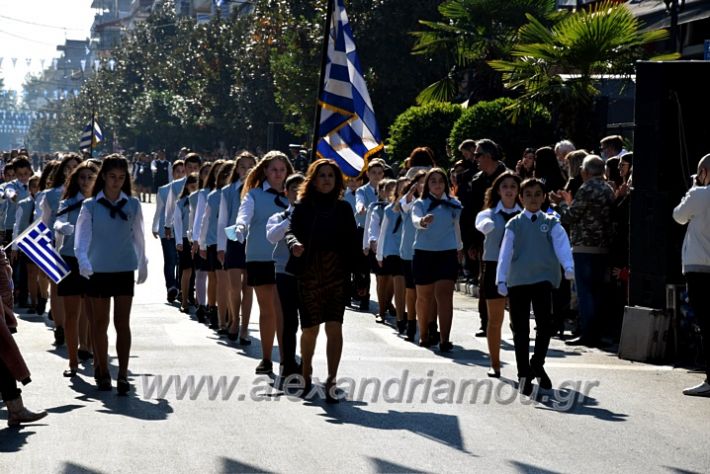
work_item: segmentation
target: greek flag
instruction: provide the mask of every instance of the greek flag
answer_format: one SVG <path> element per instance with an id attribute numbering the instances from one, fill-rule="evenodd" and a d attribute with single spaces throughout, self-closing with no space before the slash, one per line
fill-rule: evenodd
<path id="1" fill-rule="evenodd" d="M 357 54 L 352 32 L 344 6 L 344 0 L 330 0 L 335 2 L 332 15 L 329 20 L 330 28 L 328 33 L 327 56 L 324 75 L 322 79 L 322 91 L 319 102 L 321 108 L 316 153 L 319 158 L 327 158 L 335 160 L 347 176 L 358 176 L 365 167 L 368 159 L 382 150 L 383 146 L 372 105 Z"/>
<path id="2" fill-rule="evenodd" d="M 98 144 L 103 141 L 103 136 L 102 131 L 97 121 L 93 119 L 87 124 L 82 133 L 79 146 L 81 150 L 88 149 Z"/>
<path id="3" fill-rule="evenodd" d="M 52 243 L 52 233 L 40 219 L 32 225 L 15 240 L 18 248 L 24 252 L 26 256 L 42 270 L 54 283 L 58 283 L 66 277 L 70 272 L 70 268 L 57 252 Z"/>

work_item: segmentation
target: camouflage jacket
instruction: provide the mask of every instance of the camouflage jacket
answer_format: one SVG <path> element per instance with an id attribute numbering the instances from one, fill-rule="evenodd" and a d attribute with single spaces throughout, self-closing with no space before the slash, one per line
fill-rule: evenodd
<path id="1" fill-rule="evenodd" d="M 611 218 L 614 200 L 614 192 L 606 182 L 598 178 L 592 178 L 585 182 L 578 190 L 571 205 L 562 202 L 558 208 L 563 225 L 570 230 L 570 242 L 575 252 L 594 253 L 607 253 L 612 240 L 613 228 Z"/>

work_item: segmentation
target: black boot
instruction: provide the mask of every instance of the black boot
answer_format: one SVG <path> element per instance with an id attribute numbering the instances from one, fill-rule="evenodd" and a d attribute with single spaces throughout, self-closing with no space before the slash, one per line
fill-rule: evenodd
<path id="1" fill-rule="evenodd" d="M 438 344 L 439 342 L 439 335 L 438 326 L 436 321 L 433 321 L 429 323 L 429 331 L 428 342 L 430 346 L 434 346 Z"/>
<path id="2" fill-rule="evenodd" d="M 219 329 L 218 317 L 217 308 L 216 306 L 213 306 L 209 308 L 209 328 L 215 330 Z"/>
<path id="3" fill-rule="evenodd" d="M 54 335 L 55 341 L 54 345 L 56 346 L 60 346 L 64 345 L 65 339 L 64 331 L 63 327 L 56 327 L 54 331 Z"/>
<path id="4" fill-rule="evenodd" d="M 206 314 L 205 308 L 203 305 L 199 305 L 196 310 L 196 316 L 199 323 L 204 323 L 205 321 L 205 312 Z"/>
<path id="5" fill-rule="evenodd" d="M 408 323 L 406 319 L 402 319 L 397 321 L 397 325 L 398 331 L 400 335 L 404 334 L 407 329 Z"/>
<path id="6" fill-rule="evenodd" d="M 36 309 L 37 314 L 42 315 L 43 315 L 46 309 L 47 302 L 47 298 L 38 298 Z"/>
<path id="7" fill-rule="evenodd" d="M 415 338 L 417 330 L 417 321 L 415 320 L 408 320 L 407 323 L 407 327 L 406 334 L 407 332 L 406 340 L 410 342 L 416 342 Z"/>

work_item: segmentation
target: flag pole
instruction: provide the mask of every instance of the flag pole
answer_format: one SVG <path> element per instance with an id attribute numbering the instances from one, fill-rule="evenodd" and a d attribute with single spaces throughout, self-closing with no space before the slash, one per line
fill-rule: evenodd
<path id="1" fill-rule="evenodd" d="M 333 2 L 337 0 L 327 0 L 327 13 L 324 28 L 321 65 L 319 87 L 316 102 L 316 108 L 314 120 L 314 130 L 312 146 L 312 162 L 317 159 L 317 145 L 320 138 L 319 132 L 321 115 L 322 108 L 320 102 L 324 89 L 326 67 L 328 56 L 328 46 L 330 34 L 330 28 L 332 20 L 333 10 Z"/>
<path id="2" fill-rule="evenodd" d="M 90 158 L 93 158 L 94 136 L 94 129 L 95 125 L 94 123 L 95 117 L 95 113 L 93 104 L 93 100 L 92 102 L 92 108 L 91 127 L 91 131 L 90 152 Z"/>

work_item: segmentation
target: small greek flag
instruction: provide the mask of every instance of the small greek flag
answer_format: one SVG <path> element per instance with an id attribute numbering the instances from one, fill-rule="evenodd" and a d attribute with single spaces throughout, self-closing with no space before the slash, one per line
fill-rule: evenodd
<path id="1" fill-rule="evenodd" d="M 58 283 L 66 277 L 71 272 L 70 268 L 55 249 L 52 243 L 52 233 L 41 220 L 38 220 L 14 240 L 18 248 L 24 252 L 26 256 L 42 270 L 54 283 Z"/>
<path id="2" fill-rule="evenodd" d="M 103 141 L 103 136 L 102 131 L 97 121 L 93 118 L 86 126 L 83 131 L 81 136 L 79 148 L 82 150 L 88 149 L 98 144 Z"/>
<path id="3" fill-rule="evenodd" d="M 319 158 L 327 158 L 335 160 L 346 175 L 357 176 L 365 168 L 368 158 L 380 152 L 384 147 L 378 128 L 371 101 L 359 61 L 352 32 L 345 9 L 343 0 L 330 0 L 335 2 L 332 15 L 329 21 L 327 56 L 321 94 L 319 101 L 321 109 L 316 153 Z"/>

